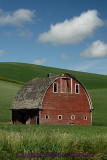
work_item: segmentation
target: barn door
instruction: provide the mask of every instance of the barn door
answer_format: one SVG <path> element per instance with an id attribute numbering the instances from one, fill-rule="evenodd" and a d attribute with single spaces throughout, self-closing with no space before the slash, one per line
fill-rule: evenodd
<path id="1" fill-rule="evenodd" d="M 62 83 L 61 81 L 62 86 L 61 84 L 62 91 L 60 91 L 64 93 L 68 93 L 72 92 L 72 86 L 71 82 L 72 84 L 72 79 L 70 78 L 62 78 Z"/>

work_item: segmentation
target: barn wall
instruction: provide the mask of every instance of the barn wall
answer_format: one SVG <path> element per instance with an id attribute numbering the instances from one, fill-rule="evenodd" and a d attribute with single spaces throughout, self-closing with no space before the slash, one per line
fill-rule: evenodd
<path id="1" fill-rule="evenodd" d="M 90 106 L 89 105 L 88 99 L 85 92 L 83 88 L 76 80 L 72 79 L 72 89 L 72 93 L 68 91 L 67 93 L 60 93 L 65 90 L 65 85 L 62 83 L 64 83 L 61 78 L 60 78 L 55 81 L 56 82 L 58 83 L 58 93 L 53 93 L 53 83 L 50 87 L 45 95 L 43 102 L 42 101 L 42 106 L 43 110 L 41 111 L 40 118 L 40 124 L 56 124 L 63 125 L 61 124 L 67 125 L 65 124 L 76 125 L 91 125 L 91 113 L 89 110 Z M 79 94 L 75 94 L 75 84 L 79 84 Z M 58 115 L 62 115 L 62 120 L 60 120 L 58 119 Z M 75 119 L 73 120 L 71 120 L 71 115 L 75 115 Z M 49 116 L 49 119 L 45 119 L 46 114 L 47 115 Z M 87 116 L 87 120 L 84 120 L 84 116 Z M 69 86 L 70 87 L 71 89 L 71 86 Z M 65 75 L 64 76 L 65 78 Z"/>

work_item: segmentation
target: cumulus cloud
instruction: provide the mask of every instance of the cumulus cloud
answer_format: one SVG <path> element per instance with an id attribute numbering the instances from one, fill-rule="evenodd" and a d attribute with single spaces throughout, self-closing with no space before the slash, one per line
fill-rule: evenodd
<path id="1" fill-rule="evenodd" d="M 9 12 L 4 12 L 1 8 L 0 11 L 0 24 L 1 26 L 8 25 L 18 26 L 22 26 L 26 23 L 28 23 L 33 22 L 33 18 L 35 14 L 35 13 L 34 9 L 33 11 L 28 9 L 20 9 L 15 11 L 11 13 Z"/>
<path id="2" fill-rule="evenodd" d="M 98 58 L 102 57 L 107 56 L 107 44 L 106 44 L 99 40 L 98 40 L 94 42 L 86 49 L 80 54 L 82 57 L 89 58 Z"/>
<path id="3" fill-rule="evenodd" d="M 94 31 L 96 28 L 102 26 L 104 24 L 103 20 L 102 20 L 98 17 L 98 13 L 97 10 L 89 10 L 86 12 L 82 12 L 80 16 L 72 18 L 73 19 L 65 20 L 64 22 L 55 24 L 50 26 L 50 30 L 47 32 L 40 34 L 38 38 L 38 41 L 43 42 L 50 42 L 54 44 L 73 44 L 79 42 L 85 38 L 91 36 Z"/>
<path id="4" fill-rule="evenodd" d="M 67 60 L 69 57 L 65 54 L 61 54 L 61 58 L 65 60 Z"/>
<path id="5" fill-rule="evenodd" d="M 41 60 L 36 60 L 32 63 L 34 64 L 39 65 L 45 64 L 43 63 L 47 62 L 47 59 L 45 58 Z"/>
<path id="6" fill-rule="evenodd" d="M 0 50 L 0 56 L 4 54 L 6 52 L 4 50 Z"/>

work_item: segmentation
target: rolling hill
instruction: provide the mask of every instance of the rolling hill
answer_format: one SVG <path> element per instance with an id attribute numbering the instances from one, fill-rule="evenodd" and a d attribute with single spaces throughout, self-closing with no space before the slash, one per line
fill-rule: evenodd
<path id="1" fill-rule="evenodd" d="M 87 89 L 107 88 L 107 76 L 103 75 L 88 73 L 75 71 L 63 69 L 48 67 L 36 65 L 23 63 L 13 63 L 1 62 L 0 65 L 0 77 L 4 77 L 4 78 L 20 82 L 24 82 L 24 83 L 36 77 L 42 78 L 46 78 L 48 73 L 52 73 L 54 75 L 62 74 L 63 73 L 68 72 L 76 77 L 84 84 Z"/>
<path id="2" fill-rule="evenodd" d="M 88 91 L 91 97 L 93 104 L 94 109 L 96 109 L 93 112 L 93 125 L 106 126 L 107 126 L 107 115 L 106 117 L 107 109 L 107 102 L 106 98 L 107 92 L 107 76 L 95 74 L 74 71 L 61 69 L 48 67 L 30 64 L 20 63 L 2 63 L 4 62 L 0 63 L 0 121 L 3 122 L 11 121 L 11 112 L 10 107 L 11 109 L 12 102 L 17 92 L 21 87 L 23 84 L 32 79 L 36 77 L 44 78 L 48 76 L 47 75 L 48 73 L 52 73 L 54 75 L 62 74 L 63 73 L 68 72 L 72 74 L 76 77 L 84 84 Z"/>

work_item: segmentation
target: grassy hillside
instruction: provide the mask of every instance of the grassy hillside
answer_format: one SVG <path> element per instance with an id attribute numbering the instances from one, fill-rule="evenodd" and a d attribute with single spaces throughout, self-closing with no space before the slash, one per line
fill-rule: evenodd
<path id="1" fill-rule="evenodd" d="M 17 80 L 8 79 L 4 77 L 0 77 L 0 80 L 3 81 L 14 83 L 24 85 L 25 83 L 26 82 L 15 81 Z"/>
<path id="2" fill-rule="evenodd" d="M 0 121 L 11 121 L 12 115 L 11 117 L 11 112 L 10 107 L 11 109 L 12 102 L 17 92 L 22 85 L 8 82 L 4 81 L 1 81 L 0 79 Z"/>
<path id="3" fill-rule="evenodd" d="M 92 111 L 93 125 L 98 126 L 107 126 L 107 88 L 105 89 L 92 89 L 88 90 L 89 94 L 90 94 L 94 109 L 93 113 Z"/>
<path id="4" fill-rule="evenodd" d="M 72 74 L 76 77 L 84 84 L 87 89 L 106 88 L 107 88 L 107 76 L 95 74 L 80 72 L 68 70 L 61 69 L 49 67 L 47 67 L 36 65 L 31 64 L 17 63 L 7 63 L 1 62 L 0 65 L 0 77 L 6 77 L 4 78 L 15 80 L 15 81 L 26 82 L 36 77 L 40 77 L 42 78 L 47 77 L 48 72 L 49 73 L 52 73 L 54 75 L 62 74 L 63 73 L 68 72 Z"/>

